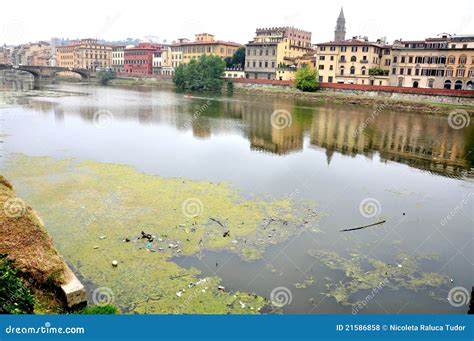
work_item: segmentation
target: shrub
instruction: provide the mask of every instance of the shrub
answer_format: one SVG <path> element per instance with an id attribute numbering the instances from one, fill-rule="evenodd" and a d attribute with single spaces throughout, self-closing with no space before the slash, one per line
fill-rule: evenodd
<path id="1" fill-rule="evenodd" d="M 313 92 L 319 89 L 318 73 L 314 68 L 306 66 L 306 65 L 297 70 L 295 83 L 297 88 L 303 91 L 308 92 Z"/>
<path id="2" fill-rule="evenodd" d="M 17 270 L 13 268 L 14 262 L 6 258 L 6 255 L 0 253 L 0 314 L 29 314 L 33 313 L 34 307 L 34 299 L 28 288 L 26 288 L 17 273 Z"/>

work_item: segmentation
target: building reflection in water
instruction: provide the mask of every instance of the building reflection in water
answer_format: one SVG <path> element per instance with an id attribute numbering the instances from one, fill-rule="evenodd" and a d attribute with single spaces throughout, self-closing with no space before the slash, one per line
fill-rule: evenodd
<path id="1" fill-rule="evenodd" d="M 239 132 L 248 139 L 252 150 L 283 155 L 303 151 L 305 138 L 309 136 L 309 146 L 325 149 L 328 165 L 335 153 L 349 156 L 364 155 L 370 158 L 378 152 L 382 161 L 392 161 L 409 165 L 416 168 L 450 176 L 472 176 L 471 169 L 474 165 L 474 124 L 459 130 L 450 128 L 445 117 L 437 117 L 416 113 L 378 112 L 376 108 L 322 104 L 292 100 L 287 98 L 276 98 L 249 96 L 241 96 L 214 98 L 207 98 L 203 95 L 198 98 L 187 98 L 181 94 L 155 89 L 139 89 L 138 98 L 134 87 L 133 91 L 118 90 L 115 98 L 113 94 L 101 98 L 100 104 L 87 98 L 69 104 L 65 107 L 58 103 L 52 103 L 44 101 L 28 100 L 23 106 L 42 112 L 54 112 L 57 121 L 63 121 L 65 115 L 75 114 L 87 121 L 93 121 L 97 111 L 111 112 L 114 120 L 127 121 L 137 121 L 143 124 L 165 124 L 181 131 L 191 131 L 194 137 L 201 139 L 209 139 L 212 135 Z M 271 125 L 271 114 L 278 110 L 291 112 L 291 125 L 280 129 Z M 11 89 L 28 87 L 4 80 L 0 87 Z"/>

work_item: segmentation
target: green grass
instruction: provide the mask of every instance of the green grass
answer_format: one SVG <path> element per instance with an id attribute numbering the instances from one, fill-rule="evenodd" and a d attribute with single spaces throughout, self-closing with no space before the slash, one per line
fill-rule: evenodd
<path id="1" fill-rule="evenodd" d="M 107 305 L 103 306 L 90 306 L 86 307 L 80 312 L 81 314 L 92 315 L 111 315 L 118 314 L 120 313 L 119 309 L 115 306 L 111 305 Z"/>

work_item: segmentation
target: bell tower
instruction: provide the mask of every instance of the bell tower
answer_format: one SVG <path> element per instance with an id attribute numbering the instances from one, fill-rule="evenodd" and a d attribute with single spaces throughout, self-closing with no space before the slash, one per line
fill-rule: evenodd
<path id="1" fill-rule="evenodd" d="M 341 41 L 345 40 L 345 36 L 346 30 L 345 25 L 345 21 L 343 9 L 341 6 L 341 10 L 339 16 L 337 20 L 337 23 L 334 34 L 334 41 Z"/>

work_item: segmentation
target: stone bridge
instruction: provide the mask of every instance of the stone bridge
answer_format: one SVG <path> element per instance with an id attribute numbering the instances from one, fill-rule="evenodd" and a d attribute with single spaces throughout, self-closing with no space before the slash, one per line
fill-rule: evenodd
<path id="1" fill-rule="evenodd" d="M 0 70 L 18 70 L 23 71 L 29 73 L 33 75 L 35 81 L 46 79 L 51 79 L 55 78 L 57 73 L 62 72 L 73 72 L 79 74 L 83 80 L 88 80 L 93 74 L 91 70 L 76 68 L 67 68 L 63 67 L 43 66 L 21 65 L 16 65 L 0 64 Z"/>

